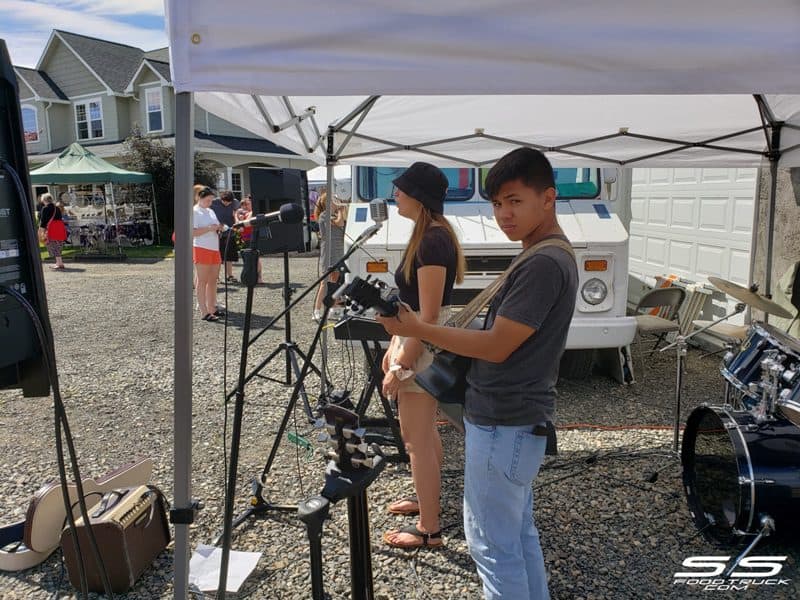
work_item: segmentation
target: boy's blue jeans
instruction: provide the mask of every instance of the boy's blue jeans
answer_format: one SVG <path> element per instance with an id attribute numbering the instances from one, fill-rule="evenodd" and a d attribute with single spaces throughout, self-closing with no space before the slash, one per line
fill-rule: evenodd
<path id="1" fill-rule="evenodd" d="M 547 437 L 532 435 L 533 425 L 519 426 L 485 426 L 473 424 L 465 419 L 464 529 L 470 552 L 482 581 L 486 600 L 545 600 L 549 598 L 546 572 L 538 532 L 533 519 L 533 501 L 532 482 L 536 476 L 543 460 Z"/>

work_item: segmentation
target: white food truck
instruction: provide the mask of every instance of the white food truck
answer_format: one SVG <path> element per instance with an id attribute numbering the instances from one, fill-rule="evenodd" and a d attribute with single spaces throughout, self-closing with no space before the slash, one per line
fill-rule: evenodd
<path id="1" fill-rule="evenodd" d="M 627 348 L 636 333 L 636 319 L 626 316 L 628 273 L 628 233 L 610 206 L 617 189 L 617 169 L 581 168 L 556 168 L 555 172 L 558 193 L 557 212 L 559 223 L 574 247 L 579 269 L 579 288 L 574 316 L 570 328 L 562 370 L 563 375 L 578 377 L 588 375 L 596 357 L 609 358 L 620 381 L 632 379 Z M 444 168 L 449 184 L 444 212 L 453 225 L 463 247 L 467 262 L 465 281 L 455 291 L 454 304 L 463 304 L 504 270 L 521 248 L 519 243 L 509 241 L 494 221 L 492 205 L 487 201 L 483 187 L 488 168 Z M 400 216 L 392 199 L 392 181 L 403 171 L 403 167 L 352 167 L 352 196 L 346 228 L 346 240 L 353 240 L 372 223 L 368 203 L 375 198 L 388 198 L 389 215 L 381 230 L 353 255 L 348 266 L 353 275 L 373 275 L 394 287 L 393 277 L 411 233 L 413 222 Z M 599 349 L 610 349 L 603 353 L 595 353 Z"/>

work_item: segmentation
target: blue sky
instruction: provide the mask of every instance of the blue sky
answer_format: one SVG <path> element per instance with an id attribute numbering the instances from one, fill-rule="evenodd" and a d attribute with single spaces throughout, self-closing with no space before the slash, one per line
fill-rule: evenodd
<path id="1" fill-rule="evenodd" d="M 52 29 L 59 29 L 135 46 L 147 50 L 163 47 L 168 44 L 164 21 L 164 1 L 158 0 L 0 0 L 0 38 L 5 39 L 13 63 L 20 66 L 35 67 L 48 40 Z"/>

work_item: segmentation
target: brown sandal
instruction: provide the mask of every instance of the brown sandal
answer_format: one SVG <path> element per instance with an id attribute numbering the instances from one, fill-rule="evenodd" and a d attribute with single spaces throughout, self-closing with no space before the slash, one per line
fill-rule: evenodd
<path id="1" fill-rule="evenodd" d="M 393 502 L 387 507 L 387 511 L 391 514 L 405 516 L 414 516 L 419 514 L 419 503 L 416 495 L 412 495 Z M 416 505 L 414 508 L 400 509 L 402 508 L 392 508 L 401 503 L 408 503 Z"/>
<path id="2" fill-rule="evenodd" d="M 404 549 L 427 548 L 437 548 L 443 546 L 441 530 L 433 533 L 426 533 L 419 530 L 416 525 L 409 525 L 402 528 L 388 531 L 383 534 L 382 538 L 385 543 L 391 547 Z M 398 533 L 407 533 L 419 538 L 418 543 L 400 543 L 392 541 L 389 537 Z"/>

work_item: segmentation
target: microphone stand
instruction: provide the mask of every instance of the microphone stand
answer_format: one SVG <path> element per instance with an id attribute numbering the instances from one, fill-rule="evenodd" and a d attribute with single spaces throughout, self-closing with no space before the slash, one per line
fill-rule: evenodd
<path id="1" fill-rule="evenodd" d="M 697 335 L 722 322 L 737 314 L 744 312 L 745 308 L 745 303 L 737 303 L 733 311 L 697 330 L 688 335 L 677 334 L 674 342 L 660 349 L 660 352 L 664 352 L 675 347 L 677 356 L 676 367 L 675 415 L 674 420 L 673 443 L 672 453 L 678 454 L 678 447 L 680 424 L 680 417 L 682 398 L 683 377 L 684 371 L 684 363 L 687 353 L 688 341 Z"/>
<path id="2" fill-rule="evenodd" d="M 251 242 L 243 271 L 243 281 L 247 286 L 247 291 L 241 355 L 237 388 L 226 396 L 226 401 L 235 396 L 235 405 L 230 454 L 230 462 L 225 497 L 225 504 L 223 520 L 222 549 L 217 597 L 225 598 L 231 544 L 232 530 L 251 515 L 269 510 L 297 512 L 297 505 L 279 505 L 266 501 L 261 494 L 288 423 L 310 367 L 331 307 L 334 301 L 330 292 L 326 295 L 324 313 L 295 384 L 272 448 L 260 478 L 253 481 L 253 494 L 250 508 L 233 522 L 233 503 L 235 495 L 246 384 L 269 362 L 264 360 L 251 373 L 246 374 L 248 348 L 275 323 L 294 308 L 299 302 L 334 272 L 340 272 L 343 279 L 348 270 L 345 263 L 366 241 L 379 231 L 382 225 L 380 223 L 366 229 L 353 243 L 345 254 L 297 298 L 286 306 L 284 310 L 276 316 L 254 338 L 248 339 L 250 330 L 253 295 L 257 275 L 253 252 L 257 260 L 258 253 L 256 240 L 258 229 L 254 227 Z"/>

